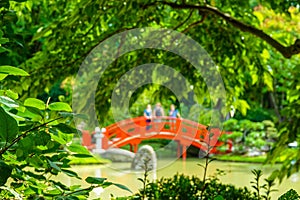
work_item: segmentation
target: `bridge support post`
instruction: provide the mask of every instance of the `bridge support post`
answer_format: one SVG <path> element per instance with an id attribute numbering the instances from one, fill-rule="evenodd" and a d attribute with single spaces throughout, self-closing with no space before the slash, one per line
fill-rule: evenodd
<path id="1" fill-rule="evenodd" d="M 130 151 L 136 153 L 138 150 L 138 144 L 130 144 Z"/>
<path id="2" fill-rule="evenodd" d="M 130 145 L 130 152 L 133 152 L 133 145 L 132 144 L 128 144 Z"/>
<path id="3" fill-rule="evenodd" d="M 177 158 L 180 158 L 181 154 L 181 145 L 180 141 L 177 141 Z"/>
<path id="4" fill-rule="evenodd" d="M 187 148 L 187 146 L 186 145 L 182 145 L 180 141 L 177 141 L 177 145 L 178 143 L 177 148 L 177 158 L 181 158 L 179 157 L 182 156 L 182 159 L 185 160 L 186 160 L 187 152 L 186 154 Z"/>
<path id="5" fill-rule="evenodd" d="M 187 148 L 187 146 L 183 145 L 182 146 L 182 158 L 185 162 L 187 154 L 187 152 L 186 154 Z"/>
<path id="6" fill-rule="evenodd" d="M 133 148 L 134 146 L 134 153 L 137 153 L 138 149 L 138 144 L 134 144 Z"/>

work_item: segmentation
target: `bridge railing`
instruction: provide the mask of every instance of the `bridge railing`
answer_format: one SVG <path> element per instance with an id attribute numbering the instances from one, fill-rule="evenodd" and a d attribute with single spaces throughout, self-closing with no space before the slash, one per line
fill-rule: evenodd
<path id="1" fill-rule="evenodd" d="M 225 133 L 218 130 L 220 129 L 214 128 L 207 131 L 207 126 L 198 123 L 187 119 L 167 117 L 154 118 L 148 123 L 143 115 L 142 117 L 131 118 L 120 121 L 106 127 L 106 132 L 104 133 L 104 137 L 102 141 L 102 146 L 105 150 L 111 147 L 120 147 L 127 144 L 134 145 L 136 150 L 138 144 L 143 140 L 148 139 L 155 138 L 170 139 L 178 141 L 181 145 L 188 146 L 192 145 L 207 151 L 208 147 L 212 147 L 212 153 L 217 152 L 216 146 L 220 146 L 225 144 L 218 140 L 219 136 Z M 229 146 L 229 151 L 231 151 L 231 146 Z"/>
<path id="2" fill-rule="evenodd" d="M 172 133 L 176 136 L 183 136 L 197 139 L 205 143 L 213 143 L 215 144 L 221 133 L 218 129 L 211 129 L 209 133 L 213 135 L 208 134 L 207 126 L 198 123 L 187 119 L 179 118 L 166 117 L 154 118 L 150 122 L 146 122 L 146 118 L 142 116 L 143 117 L 139 117 L 128 119 L 126 119 L 106 127 L 106 131 L 105 136 L 109 141 L 113 141 L 120 140 L 137 135 L 141 138 L 147 137 L 147 133 L 154 132 L 160 133 L 167 132 Z"/>

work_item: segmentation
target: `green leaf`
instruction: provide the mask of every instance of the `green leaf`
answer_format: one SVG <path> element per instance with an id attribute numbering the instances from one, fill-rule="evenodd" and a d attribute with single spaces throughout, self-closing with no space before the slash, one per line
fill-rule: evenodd
<path id="1" fill-rule="evenodd" d="M 210 163 L 214 161 L 217 160 L 216 158 L 212 158 L 207 162 Z"/>
<path id="2" fill-rule="evenodd" d="M 43 118 L 43 114 L 42 114 L 41 110 L 38 109 L 33 107 L 25 107 L 25 110 L 18 113 L 18 115 L 22 117 L 29 118 L 32 120 L 30 121 L 39 121 Z"/>
<path id="3" fill-rule="evenodd" d="M 101 186 L 102 188 L 106 188 L 114 184 L 115 183 L 109 182 L 104 182 Z"/>
<path id="4" fill-rule="evenodd" d="M 37 188 L 35 187 L 30 186 L 24 190 L 24 196 L 29 196 L 37 193 Z"/>
<path id="5" fill-rule="evenodd" d="M 264 82 L 267 86 L 269 91 L 273 91 L 273 79 L 270 73 L 266 72 L 263 73 L 263 78 Z"/>
<path id="6" fill-rule="evenodd" d="M 103 184 L 106 179 L 107 178 L 102 178 L 92 177 L 88 177 L 84 180 L 88 183 L 93 184 L 99 184 L 99 185 Z"/>
<path id="7" fill-rule="evenodd" d="M 0 189 L 9 191 L 12 195 L 16 197 L 15 199 L 22 199 L 20 194 L 18 193 L 10 187 L 4 186 L 0 186 Z"/>
<path id="8" fill-rule="evenodd" d="M 234 105 L 242 114 L 244 116 L 247 114 L 247 110 L 251 108 L 250 107 L 248 103 L 247 102 L 247 101 L 240 99 L 238 99 L 235 103 L 234 101 Z"/>
<path id="9" fill-rule="evenodd" d="M 79 144 L 74 144 L 72 143 L 71 145 L 67 147 L 69 151 L 73 152 L 74 153 L 81 154 L 85 154 L 90 155 L 90 153 L 87 148 L 86 148 L 83 146 Z"/>
<path id="10" fill-rule="evenodd" d="M 61 168 L 60 168 L 56 165 L 57 164 L 51 161 L 52 160 L 47 159 L 48 162 L 50 166 L 58 171 L 62 171 Z"/>
<path id="11" fill-rule="evenodd" d="M 78 191 L 73 191 L 72 194 L 72 196 L 66 196 L 68 197 L 63 199 L 66 200 L 72 200 L 77 199 L 75 198 L 79 199 L 79 198 L 76 198 L 81 196 L 80 200 L 81 199 L 82 200 L 86 199 L 86 195 L 87 196 L 89 196 L 89 194 L 93 189 L 93 187 L 88 187 L 90 188 L 80 189 L 76 190 Z M 81 198 L 83 197 L 85 197 L 85 198 Z M 69 198 L 70 197 L 72 198 Z"/>
<path id="12" fill-rule="evenodd" d="M 137 180 L 142 181 L 140 182 L 144 183 L 144 179 L 140 178 L 137 178 Z"/>
<path id="13" fill-rule="evenodd" d="M 39 130 L 41 131 L 39 131 L 31 136 L 35 143 L 35 145 L 39 146 L 39 145 L 43 146 L 47 145 L 48 141 L 51 140 L 51 136 L 45 131 Z M 42 148 L 47 148 L 45 147 L 39 147 Z"/>
<path id="14" fill-rule="evenodd" d="M 77 190 L 81 188 L 81 185 L 72 185 L 71 187 L 70 185 L 70 190 L 73 191 Z"/>
<path id="15" fill-rule="evenodd" d="M 267 60 L 270 58 L 270 55 L 267 49 L 263 49 L 263 51 L 261 55 L 262 55 L 262 59 L 263 57 L 266 61 Z"/>
<path id="16" fill-rule="evenodd" d="M 51 139 L 59 143 L 65 145 L 63 144 L 67 144 L 67 141 L 66 141 L 62 138 L 51 133 L 50 132 Z"/>
<path id="17" fill-rule="evenodd" d="M 44 161 L 42 160 L 40 154 L 39 156 L 35 155 L 25 160 L 30 164 L 28 165 L 32 166 L 37 169 L 41 168 L 44 164 Z"/>
<path id="18" fill-rule="evenodd" d="M 10 113 L 8 114 L 11 116 L 20 123 L 20 121 L 26 121 L 26 119 L 25 118 L 18 115 L 17 115 Z M 20 128 L 19 130 L 21 131 Z"/>
<path id="19" fill-rule="evenodd" d="M 47 146 L 39 145 L 35 147 L 38 149 L 41 150 L 47 150 L 48 149 Z"/>
<path id="20" fill-rule="evenodd" d="M 59 189 L 53 189 L 51 190 L 47 190 L 46 193 L 47 196 L 56 196 L 62 193 Z"/>
<path id="21" fill-rule="evenodd" d="M 215 197 L 214 200 L 224 200 L 223 196 L 219 195 Z"/>
<path id="22" fill-rule="evenodd" d="M 77 129 L 72 127 L 68 125 L 63 123 L 58 123 L 60 124 L 54 125 L 52 126 L 60 130 L 61 132 L 66 133 L 77 133 Z"/>
<path id="23" fill-rule="evenodd" d="M 276 170 L 274 170 L 270 176 L 269 175 L 268 179 L 273 180 L 274 180 L 278 177 L 279 173 L 280 173 L 278 169 Z"/>
<path id="24" fill-rule="evenodd" d="M 203 165 L 199 163 L 197 165 L 203 168 L 205 168 L 204 165 Z"/>
<path id="25" fill-rule="evenodd" d="M 18 99 L 18 93 L 15 92 L 11 90 L 0 90 L 0 95 L 2 96 L 6 96 L 13 99 Z"/>
<path id="26" fill-rule="evenodd" d="M 29 74 L 25 71 L 22 69 L 16 67 L 8 66 L 0 66 L 0 74 L 8 75 L 23 76 L 29 76 Z"/>
<path id="27" fill-rule="evenodd" d="M 17 158 L 20 158 L 24 156 L 24 151 L 21 149 L 17 149 L 15 155 L 16 153 Z"/>
<path id="28" fill-rule="evenodd" d="M 17 102 L 10 98 L 6 96 L 0 96 L 0 104 L 1 104 L 5 105 L 11 108 L 15 108 L 20 106 L 19 105 Z"/>
<path id="29" fill-rule="evenodd" d="M 70 170 L 62 169 L 61 170 L 62 172 L 71 177 L 75 177 L 79 179 L 81 179 L 77 174 L 77 173 Z"/>
<path id="30" fill-rule="evenodd" d="M 51 184 L 52 182 L 57 188 L 57 186 L 64 190 L 69 190 L 68 186 L 65 185 L 58 181 L 50 180 Z"/>
<path id="31" fill-rule="evenodd" d="M 69 104 L 62 102 L 54 102 L 53 104 L 52 102 L 49 106 L 49 109 L 55 111 L 61 111 L 72 112 L 72 110 Z"/>
<path id="32" fill-rule="evenodd" d="M 113 185 L 117 186 L 119 188 L 127 191 L 131 193 L 133 192 L 129 189 L 129 188 L 124 185 L 116 183 L 113 183 Z"/>
<path id="33" fill-rule="evenodd" d="M 9 75 L 7 74 L 1 74 L 0 72 L 0 81 L 4 79 Z"/>
<path id="34" fill-rule="evenodd" d="M 78 114 L 67 112 L 59 112 L 59 113 L 62 117 L 66 118 L 70 117 L 71 118 L 76 118 L 80 119 L 87 120 L 89 119 L 87 115 L 83 114 Z"/>
<path id="35" fill-rule="evenodd" d="M 79 158 L 89 158 L 94 156 L 90 154 L 91 155 L 85 154 L 73 154 L 72 156 Z"/>
<path id="36" fill-rule="evenodd" d="M 0 176 L 0 186 L 2 186 L 6 183 L 8 178 L 10 177 L 12 170 L 12 168 L 4 162 L 5 161 L 0 160 L 0 173 L 1 171 Z"/>
<path id="37" fill-rule="evenodd" d="M 4 44 L 10 41 L 9 40 L 8 38 L 7 38 L 0 38 L 0 44 Z"/>
<path id="38" fill-rule="evenodd" d="M 24 103 L 25 106 L 33 107 L 38 109 L 40 110 L 44 110 L 46 109 L 46 105 L 42 100 L 34 98 L 27 98 Z"/>
<path id="39" fill-rule="evenodd" d="M 251 75 L 252 81 L 252 85 L 254 85 L 258 80 L 258 75 L 254 72 L 252 72 Z"/>
<path id="40" fill-rule="evenodd" d="M 0 6 L 3 7 L 3 2 L 8 2 L 10 0 L 3 0 L 5 1 L 1 1 Z M 0 38 L 2 38 L 4 34 L 2 30 L 0 30 Z"/>
<path id="41" fill-rule="evenodd" d="M 10 142 L 15 138 L 18 133 L 18 125 L 16 120 L 7 113 L 6 113 L 2 107 L 0 107 L 0 120 L 1 124 L 0 129 L 0 137 L 6 142 Z"/>
<path id="42" fill-rule="evenodd" d="M 0 47 L 0 53 L 7 52 L 5 51 L 10 52 L 10 50 L 1 46 Z M 2 79 L 0 77 L 0 79 L 1 81 Z M 1 74 L 0 76 L 1 77 Z"/>
<path id="43" fill-rule="evenodd" d="M 24 171 L 25 174 L 38 180 L 47 180 L 45 176 L 41 174 L 36 174 L 30 171 Z"/>

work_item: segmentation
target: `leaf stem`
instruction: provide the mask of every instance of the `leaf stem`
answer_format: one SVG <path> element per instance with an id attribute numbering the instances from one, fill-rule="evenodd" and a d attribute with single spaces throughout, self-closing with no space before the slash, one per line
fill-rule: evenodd
<path id="1" fill-rule="evenodd" d="M 26 131 L 22 134 L 20 135 L 11 142 L 11 144 L 2 149 L 1 148 L 0 155 L 1 156 L 10 148 L 15 144 L 21 140 L 21 139 L 25 138 L 28 134 L 29 133 L 42 127 L 47 125 L 48 124 L 52 122 L 63 118 L 64 117 L 61 117 L 54 119 L 39 125 L 39 126 L 34 127 Z"/>

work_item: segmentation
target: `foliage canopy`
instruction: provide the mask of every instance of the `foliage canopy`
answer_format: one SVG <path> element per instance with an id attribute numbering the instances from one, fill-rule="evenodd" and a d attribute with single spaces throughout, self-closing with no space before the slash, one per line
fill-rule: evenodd
<path id="1" fill-rule="evenodd" d="M 268 1 L 250 0 L 246 1 L 220 0 L 197 1 L 189 0 L 179 2 L 146 0 L 126 1 L 85 0 L 75 1 L 47 1 L 5 0 L 0 2 L 0 81 L 0 96 L 1 142 L 11 143 L 19 137 L 18 133 L 33 129 L 35 123 L 44 124 L 47 111 L 55 113 L 63 107 L 65 111 L 71 111 L 65 104 L 61 107 L 51 102 L 46 103 L 33 98 L 50 89 L 55 82 L 76 75 L 80 65 L 93 48 L 103 41 L 117 33 L 135 28 L 152 27 L 173 29 L 188 35 L 200 44 L 209 54 L 217 66 L 223 79 L 227 94 L 226 99 L 221 99 L 228 108 L 232 105 L 244 115 L 247 110 L 257 108 L 272 109 L 275 114 L 274 120 L 277 124 L 280 136 L 277 143 L 269 156 L 269 161 L 273 163 L 290 141 L 300 141 L 300 124 L 299 75 L 300 27 L 299 2 L 295 0 L 277 1 Z M 199 73 L 183 59 L 169 52 L 153 49 L 144 49 L 128 53 L 120 57 L 107 68 L 98 84 L 95 107 L 101 124 L 106 124 L 111 120 L 110 115 L 111 95 L 120 78 L 133 67 L 146 63 L 161 63 L 172 67 L 183 75 L 193 86 L 197 102 L 201 104 L 217 106 L 217 102 L 211 102 L 205 83 Z M 281 178 L 298 170 L 300 165 L 300 151 L 284 163 L 282 170 L 275 173 Z M 154 87 L 155 101 L 175 94 L 163 87 Z M 145 85 L 134 92 L 130 101 L 132 105 L 135 101 L 152 85 Z M 31 143 L 27 136 L 19 142 L 25 147 Z M 30 153 L 20 150 L 14 156 L 24 157 Z M 57 168 L 50 159 L 48 163 L 53 169 Z M 14 118 L 25 120 L 24 124 L 16 122 Z M 141 72 L 135 76 L 144 77 L 145 73 Z M 31 122 L 26 121 L 28 114 Z M 188 101 L 190 97 L 186 96 L 184 100 Z M 7 121 L 3 127 L 1 121 Z M 36 134 L 45 134 L 42 130 Z M 20 107 L 25 114 L 20 114 Z M 61 128 L 57 123 L 55 129 Z M 31 137 L 38 137 L 33 133 Z M 36 151 L 43 151 L 37 147 Z M 222 111 L 224 116 L 227 111 Z M 121 41 L 117 45 L 123 45 Z"/>

